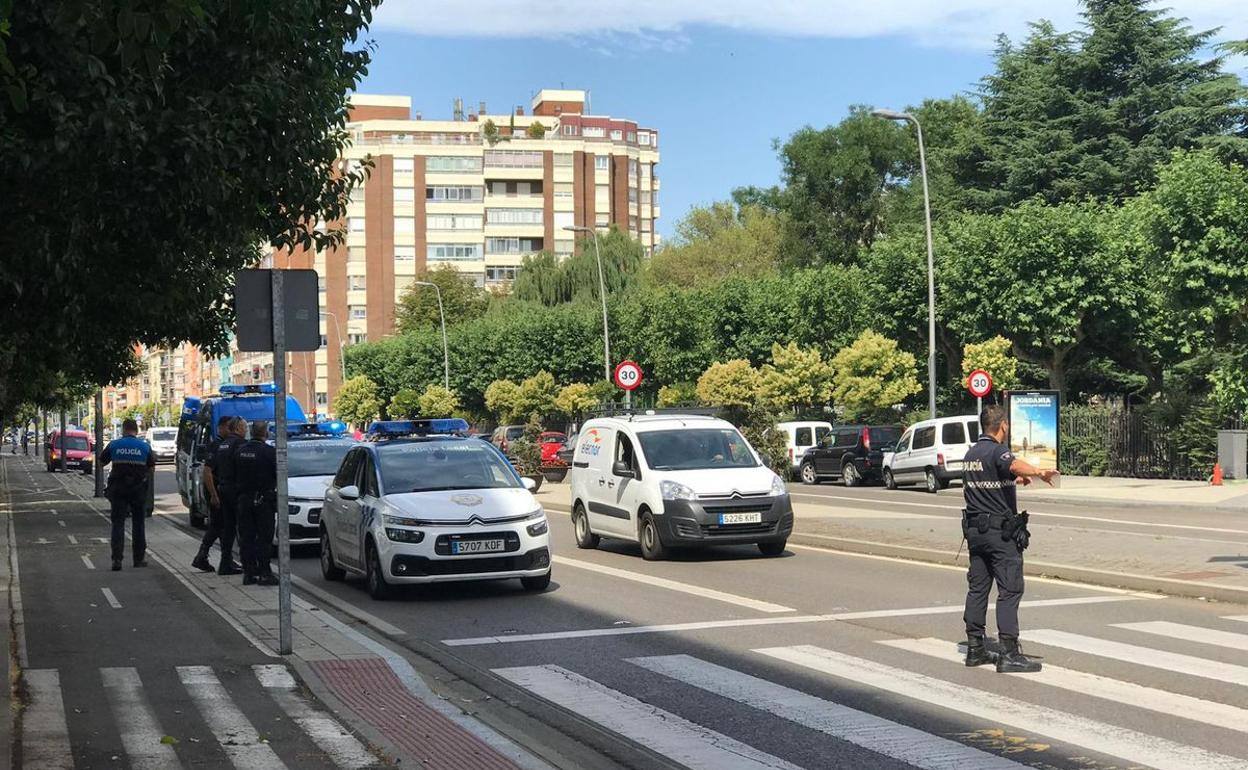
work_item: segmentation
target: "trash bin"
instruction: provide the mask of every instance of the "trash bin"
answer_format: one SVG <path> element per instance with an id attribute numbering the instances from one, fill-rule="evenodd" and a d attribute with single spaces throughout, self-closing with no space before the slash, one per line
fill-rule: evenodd
<path id="1" fill-rule="evenodd" d="M 1230 479 L 1243 479 L 1248 478 L 1248 430 L 1218 430 L 1218 461 L 1221 466 L 1224 477 Z"/>

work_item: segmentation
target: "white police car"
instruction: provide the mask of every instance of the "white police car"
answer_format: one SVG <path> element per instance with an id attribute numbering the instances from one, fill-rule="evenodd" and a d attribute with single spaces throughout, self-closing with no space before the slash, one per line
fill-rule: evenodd
<path id="1" fill-rule="evenodd" d="M 340 421 L 291 425 L 288 429 L 288 504 L 290 545 L 312 545 L 320 542 L 320 519 L 326 491 L 347 452 L 359 443 L 344 435 L 348 426 Z"/>
<path id="2" fill-rule="evenodd" d="M 341 580 L 346 572 L 363 575 L 371 597 L 385 599 L 394 584 L 444 582 L 519 578 L 527 590 L 543 590 L 550 584 L 551 570 L 547 517 L 530 491 L 532 481 L 519 476 L 503 454 L 487 442 L 461 435 L 469 426 L 461 419 L 374 422 L 367 441 L 349 450 L 325 494 L 320 525 L 322 573 L 327 580 Z"/>

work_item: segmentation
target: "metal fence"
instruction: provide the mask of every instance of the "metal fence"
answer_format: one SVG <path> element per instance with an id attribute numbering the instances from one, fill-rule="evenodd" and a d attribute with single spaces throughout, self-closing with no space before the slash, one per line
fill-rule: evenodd
<path id="1" fill-rule="evenodd" d="M 1063 472 L 1078 475 L 1197 480 L 1209 478 L 1216 455 L 1216 424 L 1210 425 L 1194 420 L 1180 420 L 1178 425 L 1168 425 L 1149 414 L 1121 409 L 1067 407 L 1061 417 L 1061 465 Z"/>

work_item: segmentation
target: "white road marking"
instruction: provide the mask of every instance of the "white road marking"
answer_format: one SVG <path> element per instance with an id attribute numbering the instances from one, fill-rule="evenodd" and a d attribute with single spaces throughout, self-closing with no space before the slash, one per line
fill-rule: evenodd
<path id="1" fill-rule="evenodd" d="M 378 760 L 349 732 L 327 714 L 313 707 L 299 691 L 295 679 L 284 665 L 280 664 L 252 665 L 253 671 L 263 687 L 267 689 L 290 718 L 341 768 L 363 768 L 378 764 Z"/>
<path id="2" fill-rule="evenodd" d="M 82 554 L 81 559 L 88 570 L 89 569 L 94 570 L 96 568 L 93 562 L 87 554 Z"/>
<path id="3" fill-rule="evenodd" d="M 998 724 L 1003 724 L 1160 770 L 1244 770 L 1245 759 L 1224 755 L 1050 708 L 1031 704 L 996 693 L 980 690 L 814 646 L 759 648 L 756 652 L 837 677 Z"/>
<path id="4" fill-rule="evenodd" d="M 1248 651 L 1248 635 L 1165 621 L 1112 624 L 1116 627 L 1188 641 L 1224 647 L 1241 651 Z"/>
<path id="5" fill-rule="evenodd" d="M 131 667 L 100 669 L 102 680 L 121 739 L 131 766 L 137 770 L 158 770 L 180 768 L 180 763 L 172 746 L 161 742 L 163 735 L 154 711 L 145 696 L 142 683 L 137 670 Z"/>
<path id="6" fill-rule="evenodd" d="M 71 545 L 77 545 L 78 541 L 74 535 L 71 534 L 66 536 Z"/>
<path id="7" fill-rule="evenodd" d="M 694 770 L 752 770 L 758 768 L 779 768 L 797 770 L 796 766 L 731 738 L 609 688 L 556 665 L 493 669 L 494 673 L 527 689 L 535 694 L 599 724 L 654 751 Z"/>
<path id="8" fill-rule="evenodd" d="M 1041 672 L 1026 675 L 1026 680 L 1163 714 L 1169 717 L 1175 716 L 1239 732 L 1248 732 L 1248 709 L 1202 699 L 1052 665 L 1046 661 Z M 933 638 L 880 641 L 885 645 L 962 664 L 965 657 L 955 643 Z M 996 671 L 989 665 L 978 670 L 996 677 Z"/>
<path id="9" fill-rule="evenodd" d="M 959 614 L 965 611 L 962 604 L 930 607 L 848 612 L 817 615 L 720 620 L 640 626 L 624 626 L 524 634 L 514 634 L 442 640 L 446 646 L 469 646 L 641 634 L 692 631 L 712 629 L 793 624 L 941 614 Z M 1105 596 L 1023 601 L 1020 606 L 1034 608 L 1038 607 L 1095 604 L 1151 598 L 1142 596 Z"/>
<path id="10" fill-rule="evenodd" d="M 291 575 L 292 585 L 340 611 L 362 621 L 377 630 L 389 636 L 396 637 L 407 636 L 407 632 L 361 609 L 356 605 L 320 588 L 313 583 L 297 575 Z"/>
<path id="11" fill-rule="evenodd" d="M 1248 686 L 1248 667 L 1214 661 L 1192 656 L 1084 636 L 1057 630 L 1042 629 L 1026 632 L 1024 639 L 1036 643 L 1068 649 L 1092 655 L 1097 655 L 1164 670 Z"/>
<path id="12" fill-rule="evenodd" d="M 64 527 L 62 528 L 67 527 L 66 521 L 58 519 L 57 522 L 59 526 Z"/>
<path id="13" fill-rule="evenodd" d="M 101 590 L 110 606 L 115 609 L 121 609 L 122 605 L 111 590 L 104 586 Z"/>
<path id="14" fill-rule="evenodd" d="M 621 579 L 659 587 L 708 599 L 732 604 L 767 613 L 776 613 L 793 612 L 792 608 L 764 601 L 727 593 L 707 588 L 647 574 L 639 573 L 566 557 L 554 556 L 551 560 L 557 564 L 600 573 Z"/>
<path id="15" fill-rule="evenodd" d="M 1007 759 L 892 721 L 768 681 L 686 655 L 672 655 L 628 659 L 634 664 L 663 675 L 848 742 L 877 753 L 928 770 L 1016 770 L 1025 766 Z"/>
<path id="16" fill-rule="evenodd" d="M 58 672 L 53 669 L 24 670 L 22 677 L 30 700 L 23 712 L 21 734 L 23 767 L 33 770 L 72 770 L 74 766 Z"/>
<path id="17" fill-rule="evenodd" d="M 1248 615 L 1243 615 L 1239 616 L 1226 616 L 1222 619 L 1228 620 L 1244 622 L 1248 622 Z"/>
<path id="18" fill-rule="evenodd" d="M 283 764 L 271 748 L 262 742 L 256 730 L 237 707 L 210 667 L 206 666 L 181 666 L 176 668 L 180 679 L 231 762 L 240 770 L 285 768 Z"/>

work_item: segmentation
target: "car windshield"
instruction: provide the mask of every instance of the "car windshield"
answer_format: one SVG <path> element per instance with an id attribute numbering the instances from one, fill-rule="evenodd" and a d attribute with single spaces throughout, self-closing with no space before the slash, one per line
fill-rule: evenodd
<path id="1" fill-rule="evenodd" d="M 332 476 L 337 472 L 344 456 L 354 445 L 351 441 L 302 442 L 295 441 L 288 443 L 288 463 L 290 477 L 313 476 Z"/>
<path id="2" fill-rule="evenodd" d="M 449 441 L 438 440 L 400 443 L 379 447 L 377 454 L 380 463 L 381 483 L 386 494 L 468 489 L 511 488 L 522 487 L 521 481 L 508 462 L 490 446 L 478 441 Z"/>
<path id="3" fill-rule="evenodd" d="M 553 433 L 543 435 L 541 439 L 542 443 L 562 443 L 566 440 L 566 436 L 563 434 Z"/>
<path id="4" fill-rule="evenodd" d="M 873 448 L 891 447 L 896 445 L 901 436 L 901 429 L 896 427 L 873 428 L 869 428 L 869 436 Z"/>
<path id="5" fill-rule="evenodd" d="M 176 439 L 177 435 L 177 429 L 164 429 L 162 430 L 153 430 L 150 434 L 150 439 L 154 441 L 172 441 Z"/>
<path id="6" fill-rule="evenodd" d="M 88 447 L 87 439 L 75 436 L 68 436 L 66 437 L 61 437 L 58 443 L 61 447 L 69 451 L 86 451 Z"/>
<path id="7" fill-rule="evenodd" d="M 756 467 L 758 462 L 744 439 L 735 429 L 726 428 L 694 429 L 646 431 L 639 433 L 641 446 L 649 466 L 656 470 L 683 470 Z"/>

